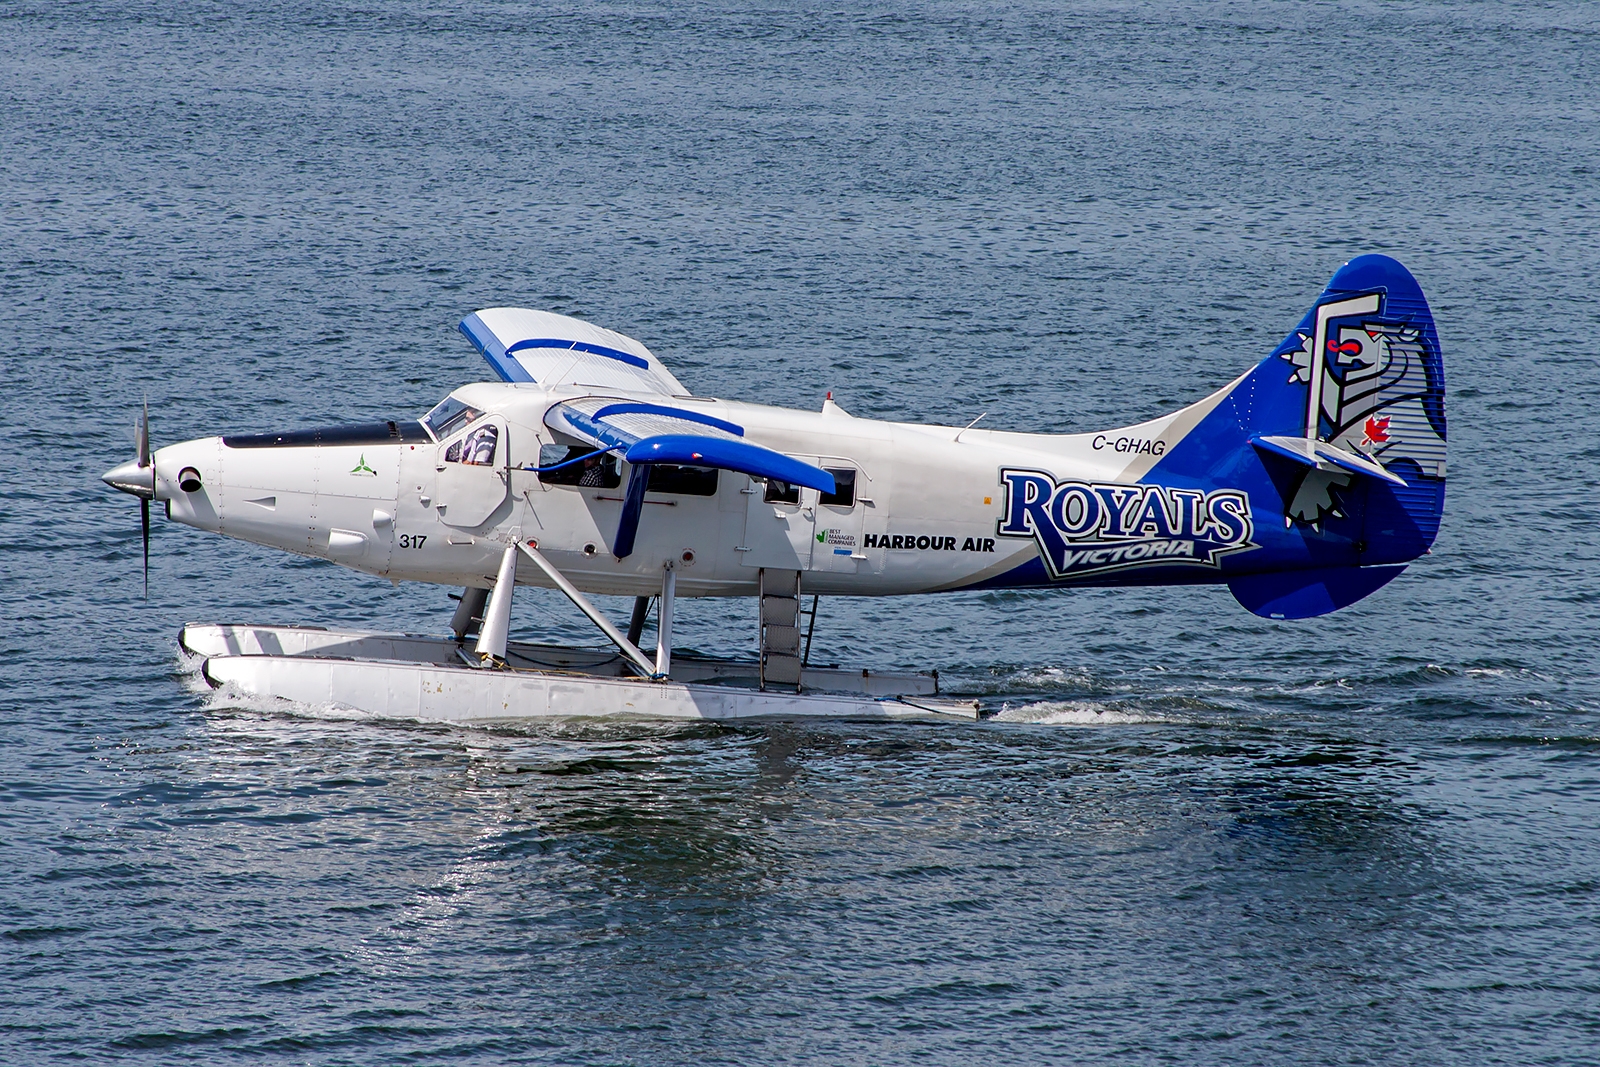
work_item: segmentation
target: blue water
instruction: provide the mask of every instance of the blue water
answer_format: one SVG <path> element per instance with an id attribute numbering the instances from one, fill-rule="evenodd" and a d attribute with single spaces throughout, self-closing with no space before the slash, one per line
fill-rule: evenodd
<path id="1" fill-rule="evenodd" d="M 989 1063 L 1446 1064 L 1600 1063 L 1600 575 L 1597 424 L 1600 246 L 1600 14 L 1591 3 L 1100 3 L 1008 6 L 45 2 L 0 5 L 0 611 L 0 1063 Z M 402 587 L 156 521 L 149 600 L 141 598 L 137 509 L 97 479 L 130 455 L 133 411 L 148 394 L 156 441 L 415 414 L 487 369 L 453 328 L 473 308 L 510 303 L 574 313 L 642 338 L 695 392 L 816 407 L 828 389 L 855 414 L 1034 430 L 1085 430 L 1134 422 L 1200 397 L 1265 355 L 1348 257 L 1375 250 L 1401 258 L 1429 292 L 1446 356 L 1452 441 L 1450 499 L 1436 551 L 1368 601 L 1321 621 L 1273 624 L 1243 612 L 1221 588 L 824 602 L 817 655 L 875 667 L 932 667 L 998 715 L 981 725 L 541 725 L 480 731 L 237 705 L 202 692 L 174 649 L 184 620 L 444 627 L 444 589 Z M 683 641 L 711 652 L 751 645 L 748 604 L 681 604 Z M 522 594 L 520 633 L 591 639 L 559 598 Z"/>

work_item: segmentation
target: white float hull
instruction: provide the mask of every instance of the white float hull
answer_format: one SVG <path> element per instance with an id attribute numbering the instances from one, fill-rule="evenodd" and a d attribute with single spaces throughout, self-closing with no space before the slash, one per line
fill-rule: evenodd
<path id="1" fill-rule="evenodd" d="M 512 643 L 507 669 L 487 670 L 462 664 L 454 641 L 427 637 L 284 627 L 189 625 L 180 640 L 188 652 L 207 657 L 201 672 L 210 685 L 254 696 L 275 697 L 313 706 L 331 706 L 386 717 L 472 723 L 544 717 L 640 716 L 652 718 L 726 720 L 753 718 L 976 719 L 977 705 L 936 697 L 937 676 L 876 674 L 835 669 L 807 669 L 801 693 L 754 689 L 754 662 L 675 656 L 673 679 L 659 682 L 625 675 L 621 659 L 610 651 Z"/>

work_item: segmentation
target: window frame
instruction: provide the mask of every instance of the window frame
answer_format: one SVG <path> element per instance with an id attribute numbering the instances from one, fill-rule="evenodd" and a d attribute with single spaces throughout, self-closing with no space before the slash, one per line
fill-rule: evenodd
<path id="1" fill-rule="evenodd" d="M 826 467 L 822 468 L 835 477 L 836 487 L 836 494 L 819 493 L 818 501 L 819 505 L 848 510 L 854 509 L 858 499 L 856 491 L 860 471 L 854 467 Z M 848 500 L 829 499 L 830 496 L 838 496 L 837 491 L 841 484 L 848 484 Z"/>
<path id="2" fill-rule="evenodd" d="M 720 487 L 720 472 L 719 468 L 685 464 L 650 464 L 650 472 L 646 492 L 670 495 L 703 498 L 716 497 Z M 697 477 L 707 480 L 709 485 L 698 488 L 662 488 L 657 485 L 659 475 L 663 482 L 673 477 L 682 477 L 687 481 Z"/>
<path id="3" fill-rule="evenodd" d="M 801 502 L 800 496 L 801 486 L 774 478 L 768 478 L 764 480 L 763 502 L 770 504 L 781 504 L 791 506 L 799 506 Z M 774 486 L 785 486 L 788 492 L 781 495 L 774 495 Z"/>
<path id="4" fill-rule="evenodd" d="M 622 484 L 621 463 L 615 455 L 609 452 L 599 452 L 599 460 L 602 471 L 602 483 L 598 486 L 586 486 L 579 483 L 584 469 L 582 465 L 575 463 L 570 467 L 558 471 L 540 472 L 536 474 L 542 485 L 569 488 L 607 490 L 618 490 Z M 595 449 L 587 445 L 564 445 L 559 443 L 541 444 L 537 467 L 551 466 L 595 453 Z M 546 459 L 546 449 L 567 449 L 564 456 Z"/>

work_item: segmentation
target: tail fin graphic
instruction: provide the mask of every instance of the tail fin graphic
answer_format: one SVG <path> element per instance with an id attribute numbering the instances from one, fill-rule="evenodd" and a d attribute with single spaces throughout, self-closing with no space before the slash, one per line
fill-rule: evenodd
<path id="1" fill-rule="evenodd" d="M 1252 435 L 1252 443 L 1284 492 L 1286 529 L 1300 528 L 1304 539 L 1348 541 L 1352 565 L 1237 576 L 1228 583 L 1237 600 L 1251 611 L 1270 617 L 1301 618 L 1323 614 L 1359 600 L 1397 576 L 1405 563 L 1427 552 L 1438 531 L 1444 501 L 1446 440 L 1443 366 L 1435 325 L 1421 289 L 1405 267 L 1387 256 L 1366 255 L 1344 264 L 1300 323 L 1257 370 L 1259 374 L 1280 376 L 1292 399 L 1300 399 L 1296 435 Z M 1285 451 L 1297 453 L 1289 465 L 1299 469 L 1283 471 Z"/>
<path id="2" fill-rule="evenodd" d="M 1231 485 L 1248 492 L 1258 548 L 1224 561 L 1224 576 L 1239 603 L 1258 614 L 1278 618 L 1304 618 L 1338 609 L 1374 592 L 1427 550 L 1437 535 L 1444 501 L 1446 440 L 1443 367 L 1435 325 L 1421 289 L 1404 266 L 1384 255 L 1365 255 L 1343 265 L 1300 323 L 1272 353 L 1226 392 L 1193 430 L 1152 469 L 1147 480 Z"/>
<path id="3" fill-rule="evenodd" d="M 1337 272 L 1316 304 L 1272 355 L 1292 367 L 1290 381 L 1308 384 L 1304 437 L 1370 456 L 1387 468 L 1398 465 L 1406 469 L 1395 472 L 1443 480 L 1446 436 L 1443 370 L 1435 326 L 1422 292 L 1406 269 L 1388 256 L 1368 255 L 1352 260 Z"/>

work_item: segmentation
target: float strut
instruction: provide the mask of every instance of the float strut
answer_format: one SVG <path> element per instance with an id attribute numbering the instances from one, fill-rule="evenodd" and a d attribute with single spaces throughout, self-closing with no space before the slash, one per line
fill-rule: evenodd
<path id="1" fill-rule="evenodd" d="M 651 597 L 636 597 L 627 633 L 627 637 L 630 642 L 637 645 L 640 639 L 646 619 Z"/>
<path id="2" fill-rule="evenodd" d="M 675 595 L 675 570 L 672 562 L 668 561 L 665 566 L 658 612 L 658 635 L 655 670 L 656 674 L 663 677 L 670 676 L 673 614 Z"/>
<path id="3" fill-rule="evenodd" d="M 503 663 L 506 657 L 511 605 L 515 582 L 517 544 L 513 541 L 505 549 L 496 581 L 484 613 L 475 650 L 484 663 Z"/>
<path id="4" fill-rule="evenodd" d="M 647 677 L 654 676 L 655 666 L 645 654 L 595 608 L 590 601 L 531 544 L 522 542 L 515 545 L 536 564 L 579 609 L 583 611 L 614 644 L 640 673 Z"/>
<path id="5" fill-rule="evenodd" d="M 477 631 L 482 621 L 489 593 L 488 590 L 472 587 L 465 587 L 459 599 L 459 603 L 451 622 L 451 627 L 457 641 L 463 641 L 469 633 Z"/>

